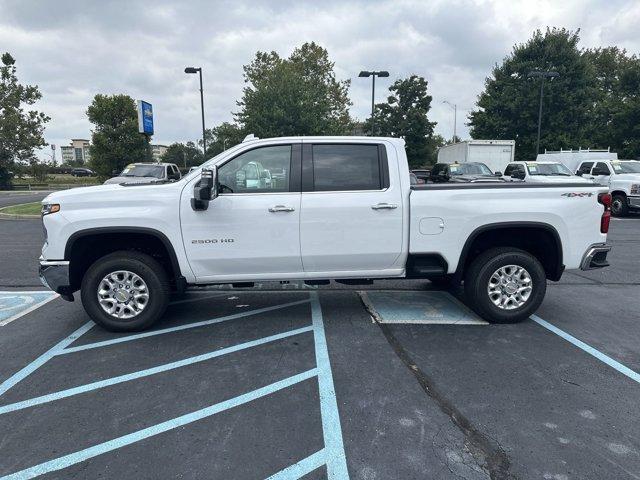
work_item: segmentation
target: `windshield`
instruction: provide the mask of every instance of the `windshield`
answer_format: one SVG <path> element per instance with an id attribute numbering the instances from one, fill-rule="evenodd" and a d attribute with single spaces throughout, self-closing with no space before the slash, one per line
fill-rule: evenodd
<path id="1" fill-rule="evenodd" d="M 562 164 L 558 163 L 549 164 L 541 163 L 535 163 L 534 162 L 526 164 L 530 175 L 555 176 L 573 176 L 570 170 Z"/>
<path id="2" fill-rule="evenodd" d="M 452 176 L 465 175 L 492 175 L 491 171 L 485 164 L 481 163 L 466 163 L 462 164 L 456 164 L 450 165 L 450 172 Z"/>
<path id="3" fill-rule="evenodd" d="M 128 177 L 152 177 L 160 179 L 164 178 L 164 173 L 165 167 L 160 165 L 128 165 L 122 172 L 119 176 Z"/>
<path id="4" fill-rule="evenodd" d="M 616 174 L 635 173 L 640 173 L 640 161 L 612 161 L 611 165 L 613 169 Z"/>

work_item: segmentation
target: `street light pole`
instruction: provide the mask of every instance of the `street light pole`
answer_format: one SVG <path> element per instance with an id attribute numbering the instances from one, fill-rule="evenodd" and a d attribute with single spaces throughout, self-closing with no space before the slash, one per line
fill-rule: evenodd
<path id="1" fill-rule="evenodd" d="M 539 153 L 539 149 L 541 132 L 542 105 L 543 103 L 543 92 L 544 82 L 545 78 L 554 78 L 559 76 L 559 73 L 555 71 L 532 71 L 526 76 L 529 78 L 541 78 L 540 87 L 539 110 L 537 132 L 536 150 L 535 152 L 536 158 Z"/>
<path id="2" fill-rule="evenodd" d="M 446 100 L 445 100 L 441 103 L 447 104 L 454 109 L 454 117 L 453 140 L 455 142 L 457 138 L 457 104 L 453 104 Z"/>
<path id="3" fill-rule="evenodd" d="M 206 137 L 205 122 L 204 109 L 203 90 L 202 71 L 201 67 L 188 67 L 183 71 L 188 74 L 192 74 L 199 73 L 200 88 L 201 106 L 202 128 L 203 152 L 203 156 L 207 155 L 206 154 Z"/>
<path id="4" fill-rule="evenodd" d="M 371 136 L 373 136 L 375 132 L 375 116 L 374 118 L 375 110 L 375 80 L 376 76 L 382 78 L 389 77 L 389 71 L 361 71 L 358 76 L 361 77 L 372 77 L 372 96 L 371 119 Z"/>

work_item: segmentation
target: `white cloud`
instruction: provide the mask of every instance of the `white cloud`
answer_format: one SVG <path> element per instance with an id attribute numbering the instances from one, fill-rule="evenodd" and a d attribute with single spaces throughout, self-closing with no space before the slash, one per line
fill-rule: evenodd
<path id="1" fill-rule="evenodd" d="M 377 80 L 376 97 L 379 102 L 394 79 L 415 73 L 427 77 L 433 99 L 432 120 L 438 121 L 437 132 L 449 138 L 453 130 L 453 113 L 443 100 L 458 104 L 458 135 L 467 136 L 466 117 L 493 66 L 510 53 L 513 44 L 527 41 L 534 29 L 552 26 L 580 29 L 583 47 L 617 45 L 637 54 L 640 48 L 637 26 L 640 21 L 640 3 L 634 0 L 542 1 L 523 0 L 385 1 L 225 1 L 167 2 L 92 1 L 79 4 L 69 0 L 42 2 L 0 0 L 0 46 L 16 57 L 20 80 L 39 85 L 44 96 L 38 107 L 53 118 L 45 130 L 48 142 L 65 145 L 70 138 L 90 136 L 85 111 L 95 93 L 124 93 L 153 102 L 156 119 L 156 142 L 187 141 L 201 136 L 197 77 L 183 74 L 185 65 L 203 66 L 207 125 L 231 119 L 243 87 L 242 68 L 258 50 L 278 52 L 285 56 L 305 41 L 316 41 L 328 49 L 340 79 L 351 78 L 352 115 L 362 119 L 370 114 L 370 80 L 356 77 L 360 69 L 387 69 L 392 78 Z"/>

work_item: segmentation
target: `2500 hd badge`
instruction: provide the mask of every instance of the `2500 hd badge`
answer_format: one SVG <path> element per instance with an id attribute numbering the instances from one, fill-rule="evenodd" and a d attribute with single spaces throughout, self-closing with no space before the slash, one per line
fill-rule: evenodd
<path id="1" fill-rule="evenodd" d="M 231 238 L 223 238 L 221 239 L 194 239 L 192 240 L 192 244 L 208 244 L 227 243 L 233 243 L 235 239 Z"/>

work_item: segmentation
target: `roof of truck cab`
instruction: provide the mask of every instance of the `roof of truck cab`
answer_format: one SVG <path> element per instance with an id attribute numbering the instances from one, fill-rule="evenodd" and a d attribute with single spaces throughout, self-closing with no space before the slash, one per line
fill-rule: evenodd
<path id="1" fill-rule="evenodd" d="M 256 143 L 268 143 L 276 141 L 301 141 L 304 143 L 310 143 L 318 141 L 333 141 L 341 143 L 358 143 L 362 142 L 373 143 L 384 141 L 404 146 L 405 140 L 401 138 L 391 137 L 358 136 L 357 136 L 292 136 L 288 137 L 281 137 L 259 138 L 252 139 L 242 142 L 242 144 Z"/>

